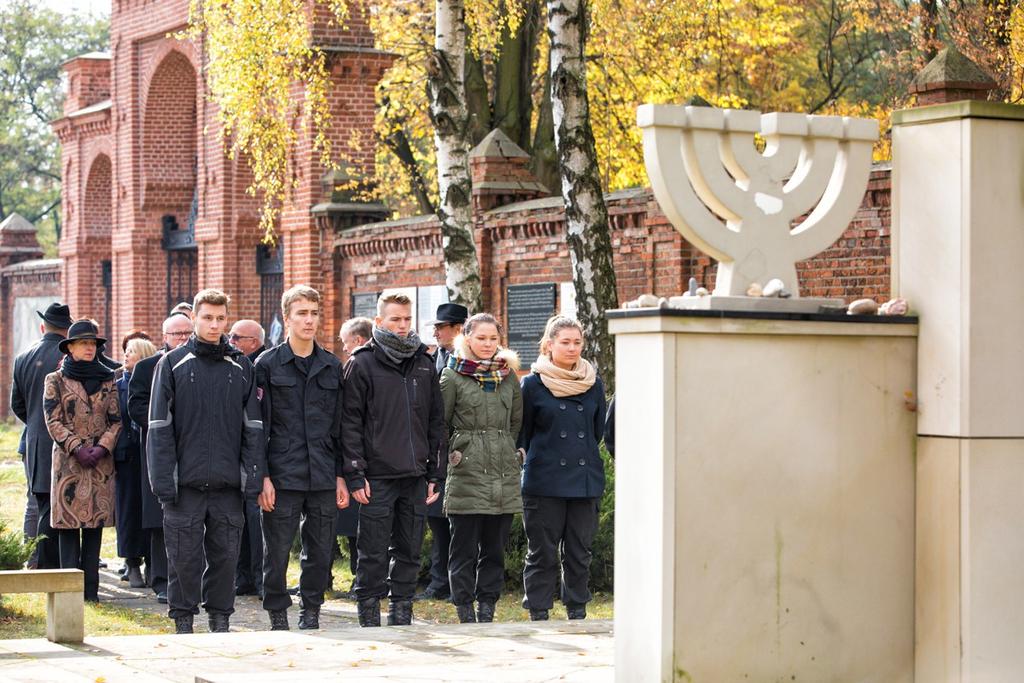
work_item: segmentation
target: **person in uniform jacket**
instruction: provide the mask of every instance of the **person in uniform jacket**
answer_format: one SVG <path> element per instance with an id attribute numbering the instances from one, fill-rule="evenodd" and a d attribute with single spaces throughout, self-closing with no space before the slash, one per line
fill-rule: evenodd
<path id="1" fill-rule="evenodd" d="M 196 294 L 193 312 L 196 331 L 185 344 L 164 354 L 157 364 L 150 401 L 147 457 L 151 489 L 163 507 L 164 532 L 168 561 L 168 610 L 178 633 L 191 633 L 201 599 L 213 632 L 227 632 L 234 607 L 234 582 L 243 517 L 244 495 L 255 497 L 259 491 L 258 466 L 263 437 L 252 363 L 226 339 L 229 297 L 219 290 L 207 289 Z"/>
<path id="2" fill-rule="evenodd" d="M 127 406 L 130 418 L 140 430 L 140 443 L 144 452 L 140 462 L 141 510 L 141 527 L 147 535 L 149 552 L 146 558 L 146 581 L 156 595 L 159 603 L 166 604 L 168 575 L 167 558 L 163 527 L 163 513 L 162 508 L 151 488 L 149 478 L 149 467 L 146 455 L 148 436 L 149 413 L 151 390 L 156 367 L 162 355 L 184 344 L 193 332 L 193 322 L 187 314 L 173 313 L 162 323 L 163 347 L 158 354 L 138 361 L 134 367 L 129 381 Z"/>
<path id="3" fill-rule="evenodd" d="M 533 620 L 547 620 L 559 582 L 558 559 L 561 554 L 561 598 L 569 619 L 584 619 L 591 596 L 588 585 L 592 543 L 598 526 L 599 503 L 604 490 L 604 471 L 598 445 L 602 439 L 605 417 L 604 387 L 593 365 L 580 356 L 583 346 L 583 329 L 576 320 L 556 315 L 548 321 L 541 343 L 541 352 L 529 375 L 522 379 L 523 421 L 518 444 L 526 451 L 522 483 L 523 519 L 528 548 L 524 572 L 524 604 Z"/>
<path id="4" fill-rule="evenodd" d="M 333 555 L 335 510 L 348 506 L 349 494 L 342 475 L 340 440 L 342 398 L 340 361 L 314 341 L 319 327 L 321 297 L 316 290 L 300 284 L 282 293 L 281 307 L 287 335 L 283 343 L 261 354 L 256 364 L 256 382 L 266 442 L 257 470 L 263 486 L 259 497 L 265 546 L 263 606 L 269 613 L 272 630 L 288 630 L 287 608 L 292 604 L 287 587 L 287 572 L 290 553 L 297 529 L 301 537 L 300 612 L 299 629 L 319 629 L 319 613 L 329 581 Z"/>
<path id="5" fill-rule="evenodd" d="M 103 527 L 115 524 L 115 471 L 112 453 L 122 426 L 113 370 L 99 360 L 105 342 L 92 321 L 82 320 L 71 325 L 67 337 L 58 344 L 65 355 L 59 369 L 46 376 L 42 405 L 46 416 L 46 426 L 53 440 L 51 491 L 51 524 L 58 534 L 60 565 L 62 569 L 81 569 L 84 574 L 84 598 L 88 601 L 98 601 L 100 549 Z"/>
<path id="6" fill-rule="evenodd" d="M 513 350 L 499 347 L 501 328 L 493 315 L 482 313 L 467 319 L 447 367 L 440 378 L 449 442 L 444 508 L 451 525 L 449 569 L 452 601 L 456 606 L 460 622 L 491 622 L 504 582 L 504 551 L 510 532 L 514 514 L 522 509 L 520 487 L 521 463 L 516 445 L 522 419 L 522 400 L 518 378 L 519 358 Z"/>
<path id="7" fill-rule="evenodd" d="M 449 521 L 443 511 L 444 481 L 438 485 L 439 499 L 427 507 L 427 521 L 431 531 L 430 565 L 429 569 L 430 581 L 426 589 L 416 598 L 448 600 L 451 595 L 449 581 L 448 559 L 450 551 L 451 533 Z M 468 317 L 468 309 L 464 306 L 452 303 L 447 303 L 437 306 L 435 319 L 428 323 L 433 329 L 437 347 L 435 354 L 435 366 L 439 376 L 448 365 L 448 361 L 455 347 L 455 339 L 461 333 L 463 325 Z M 446 453 L 441 453 L 440 457 L 443 466 Z"/>
<path id="8" fill-rule="evenodd" d="M 36 312 L 42 320 L 40 326 L 41 340 L 15 358 L 11 396 L 12 411 L 25 425 L 25 465 L 29 491 L 35 496 L 37 512 L 37 567 L 41 569 L 57 569 L 60 565 L 57 537 L 50 524 L 51 501 L 50 494 L 53 441 L 46 427 L 43 406 L 44 385 L 46 376 L 58 369 L 64 356 L 58 346 L 65 338 L 72 321 L 68 306 L 54 302 L 43 312 Z"/>
<path id="9" fill-rule="evenodd" d="M 413 597 L 419 566 L 426 505 L 437 499 L 438 453 L 445 439 L 442 401 L 434 363 L 412 328 L 412 305 L 407 296 L 391 293 L 380 297 L 371 342 L 357 349 L 345 367 L 344 375 L 342 439 L 345 477 L 352 496 L 360 505 L 356 591 L 360 626 L 380 626 L 379 600 L 390 594 L 389 625 L 410 625 Z"/>

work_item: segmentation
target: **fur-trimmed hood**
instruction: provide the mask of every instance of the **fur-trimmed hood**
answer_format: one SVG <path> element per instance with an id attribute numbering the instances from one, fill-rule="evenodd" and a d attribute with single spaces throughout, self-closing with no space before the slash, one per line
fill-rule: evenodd
<path id="1" fill-rule="evenodd" d="M 498 357 L 504 359 L 509 368 L 514 372 L 518 372 L 521 365 L 519 357 L 516 351 L 499 345 L 496 355 Z M 453 346 L 461 357 L 465 358 L 476 359 L 475 355 L 469 349 L 468 341 L 461 333 L 456 339 Z"/>

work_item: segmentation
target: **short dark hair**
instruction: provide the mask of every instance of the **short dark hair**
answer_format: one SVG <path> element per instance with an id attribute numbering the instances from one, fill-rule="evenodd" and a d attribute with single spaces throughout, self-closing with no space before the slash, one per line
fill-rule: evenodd
<path id="1" fill-rule="evenodd" d="M 143 339 L 148 341 L 152 341 L 150 336 L 141 330 L 136 329 L 130 331 L 123 337 L 122 344 L 122 351 L 126 353 L 128 342 L 133 339 Z"/>

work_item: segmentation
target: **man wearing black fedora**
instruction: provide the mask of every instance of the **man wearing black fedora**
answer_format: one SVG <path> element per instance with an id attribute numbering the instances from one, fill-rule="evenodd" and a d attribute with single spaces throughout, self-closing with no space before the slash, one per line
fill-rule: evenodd
<path id="1" fill-rule="evenodd" d="M 450 596 L 448 572 L 448 563 L 450 540 L 451 536 L 449 522 L 442 509 L 444 496 L 443 482 L 441 483 L 439 499 L 427 507 L 427 519 L 433 539 L 430 554 L 430 582 L 424 591 L 415 597 L 419 599 L 432 599 L 447 600 Z M 427 323 L 433 326 L 435 339 L 438 344 L 435 359 L 435 365 L 438 376 L 446 366 L 454 348 L 454 343 L 468 317 L 468 309 L 464 306 L 452 303 L 447 303 L 437 306 L 436 319 Z"/>
<path id="2" fill-rule="evenodd" d="M 15 359 L 14 365 L 11 402 L 13 412 L 25 425 L 25 464 L 29 490 L 35 496 L 38 509 L 38 569 L 55 569 L 60 567 L 57 536 L 50 523 L 50 492 L 53 442 L 46 427 L 43 406 L 44 383 L 47 375 L 57 370 L 64 356 L 58 345 L 64 340 L 73 321 L 68 306 L 54 302 L 43 312 L 37 312 L 42 321 L 39 329 L 43 338 Z"/>

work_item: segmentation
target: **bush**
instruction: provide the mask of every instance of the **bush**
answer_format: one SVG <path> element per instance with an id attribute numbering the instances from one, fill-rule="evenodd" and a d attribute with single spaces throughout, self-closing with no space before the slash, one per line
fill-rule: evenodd
<path id="1" fill-rule="evenodd" d="M 0 520 L 0 570 L 13 570 L 22 569 L 34 550 L 38 539 L 31 538 L 25 541 L 22 533 L 9 528 L 6 522 Z"/>

